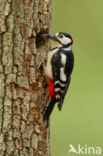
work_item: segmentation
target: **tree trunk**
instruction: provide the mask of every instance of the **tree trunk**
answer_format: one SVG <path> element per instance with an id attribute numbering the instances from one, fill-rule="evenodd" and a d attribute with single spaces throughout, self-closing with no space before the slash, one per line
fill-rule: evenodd
<path id="1" fill-rule="evenodd" d="M 43 39 L 42 34 L 50 32 L 51 14 L 51 0 L 0 0 L 0 156 L 50 156 L 49 147 L 49 125 L 43 123 L 43 116 L 44 108 L 48 100 L 48 91 L 45 79 L 43 73 L 43 68 L 38 69 L 37 67 L 40 61 L 40 52 L 46 58 L 46 52 L 50 45 L 47 41 Z"/>

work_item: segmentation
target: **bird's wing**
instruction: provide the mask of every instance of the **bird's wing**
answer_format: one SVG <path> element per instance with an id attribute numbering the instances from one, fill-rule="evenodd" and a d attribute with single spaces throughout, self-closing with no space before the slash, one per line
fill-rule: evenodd
<path id="1" fill-rule="evenodd" d="M 59 110 L 61 110 L 65 95 L 69 86 L 70 82 L 70 78 L 67 74 L 68 74 L 67 71 L 65 73 L 66 68 L 65 70 L 65 66 L 62 64 L 61 60 L 60 56 L 61 58 L 61 55 L 59 51 L 57 54 L 56 52 L 53 56 L 52 61 L 51 59 L 52 66 L 53 80 L 55 92 L 56 102 L 57 100 Z M 68 76 L 68 78 L 66 77 Z"/>
<path id="2" fill-rule="evenodd" d="M 74 56 L 72 51 L 70 51 L 64 52 L 63 50 L 63 54 L 66 55 L 66 59 L 69 61 L 66 61 L 64 68 L 64 73 L 65 73 L 67 77 L 67 81 L 66 84 L 67 84 L 64 91 L 64 96 L 65 96 L 70 84 L 72 71 L 73 70 L 74 62 Z"/>

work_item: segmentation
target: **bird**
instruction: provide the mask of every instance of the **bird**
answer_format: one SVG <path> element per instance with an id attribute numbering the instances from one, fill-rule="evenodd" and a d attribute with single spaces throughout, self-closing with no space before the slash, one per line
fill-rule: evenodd
<path id="1" fill-rule="evenodd" d="M 55 34 L 45 34 L 45 37 L 48 39 L 53 40 L 56 44 L 56 46 L 48 51 L 47 57 L 47 61 L 45 67 L 44 66 L 45 75 L 48 85 L 49 95 L 50 93 L 48 105 L 45 111 L 43 119 L 48 121 L 55 105 L 57 103 L 59 111 L 61 111 L 63 105 L 64 99 L 65 97 L 70 84 L 71 78 L 72 73 L 74 65 L 74 55 L 72 49 L 73 40 L 70 34 L 63 32 L 59 32 Z"/>

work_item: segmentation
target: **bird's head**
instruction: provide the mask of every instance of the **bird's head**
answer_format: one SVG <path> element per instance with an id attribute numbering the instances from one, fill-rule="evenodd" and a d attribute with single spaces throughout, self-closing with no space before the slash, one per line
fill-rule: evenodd
<path id="1" fill-rule="evenodd" d="M 68 34 L 63 32 L 59 32 L 59 33 L 54 34 L 56 35 L 48 34 L 44 35 L 49 39 L 53 40 L 57 42 L 58 46 L 62 47 L 66 47 L 66 48 L 72 45 L 73 44 L 73 40 L 71 36 L 71 35 Z"/>

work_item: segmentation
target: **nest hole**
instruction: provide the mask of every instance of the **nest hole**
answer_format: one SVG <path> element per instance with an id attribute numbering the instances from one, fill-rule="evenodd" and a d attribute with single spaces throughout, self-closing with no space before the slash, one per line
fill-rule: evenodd
<path id="1" fill-rule="evenodd" d="M 45 45 L 45 44 L 47 40 L 44 36 L 44 34 L 48 34 L 48 32 L 44 31 L 39 32 L 36 36 L 36 47 L 37 49 L 44 45 Z"/>

